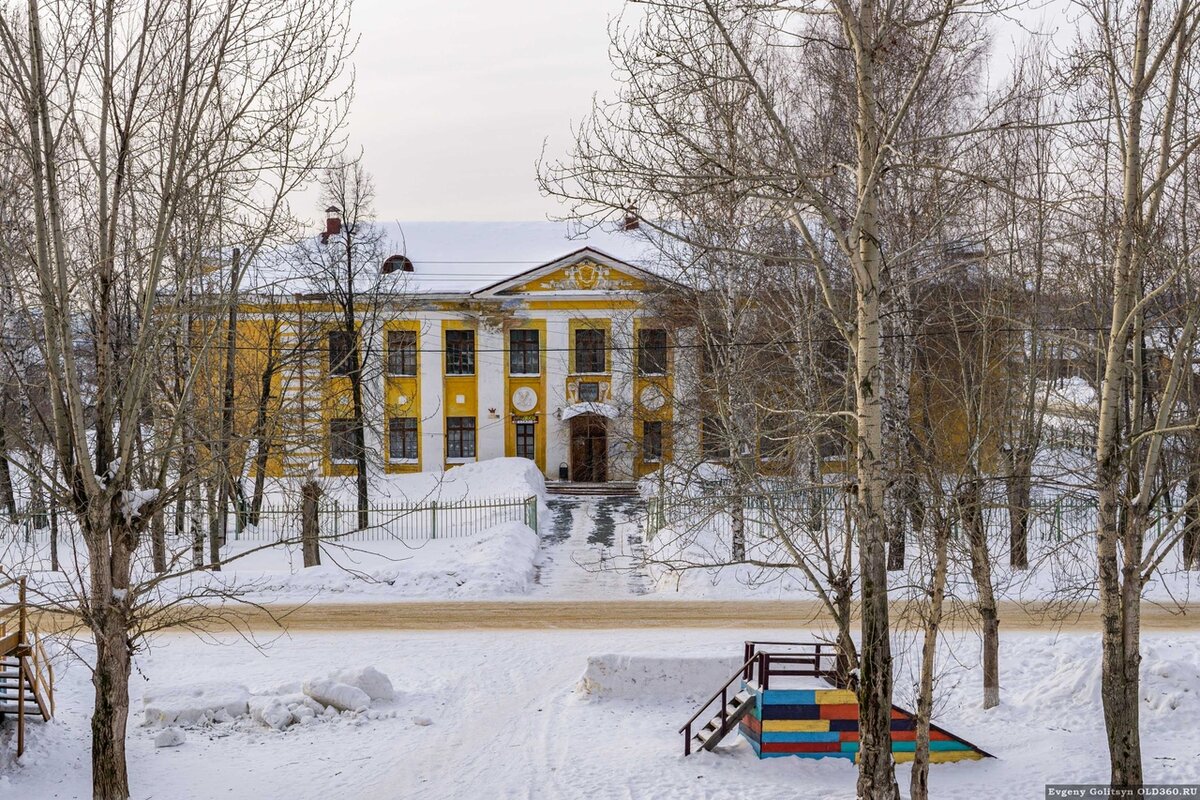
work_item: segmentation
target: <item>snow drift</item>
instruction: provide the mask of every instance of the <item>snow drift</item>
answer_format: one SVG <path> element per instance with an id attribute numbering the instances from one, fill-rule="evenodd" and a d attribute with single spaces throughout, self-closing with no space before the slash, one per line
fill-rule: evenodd
<path id="1" fill-rule="evenodd" d="M 586 668 L 575 689 L 578 696 L 599 699 L 638 700 L 665 702 L 677 699 L 693 702 L 708 696 L 727 681 L 743 663 L 739 657 L 668 657 L 649 655 L 605 654 L 588 657 Z"/>

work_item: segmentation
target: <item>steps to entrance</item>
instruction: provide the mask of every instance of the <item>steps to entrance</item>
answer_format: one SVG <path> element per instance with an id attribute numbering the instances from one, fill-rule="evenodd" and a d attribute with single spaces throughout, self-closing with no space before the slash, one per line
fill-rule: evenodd
<path id="1" fill-rule="evenodd" d="M 553 495 L 600 496 L 627 497 L 637 497 L 637 491 L 635 482 L 611 482 L 595 483 L 560 481 L 548 481 L 546 485 L 547 493 Z"/>

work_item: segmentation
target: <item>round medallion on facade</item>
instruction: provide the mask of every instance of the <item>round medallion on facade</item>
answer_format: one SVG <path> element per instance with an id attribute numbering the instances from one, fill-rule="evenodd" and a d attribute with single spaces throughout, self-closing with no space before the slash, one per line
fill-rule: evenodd
<path id="1" fill-rule="evenodd" d="M 533 410 L 536 406 L 538 402 L 538 395 L 531 387 L 519 387 L 513 394 L 511 399 L 513 407 L 520 412 L 528 412 Z"/>
<path id="2" fill-rule="evenodd" d="M 666 398 L 661 388 L 653 383 L 644 387 L 640 393 L 639 398 L 642 405 L 646 408 L 652 410 L 657 410 L 662 408 L 665 404 Z"/>

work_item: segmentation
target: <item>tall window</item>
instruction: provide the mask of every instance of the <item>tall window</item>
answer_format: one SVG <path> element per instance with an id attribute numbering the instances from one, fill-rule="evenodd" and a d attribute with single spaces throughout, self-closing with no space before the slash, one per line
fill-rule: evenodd
<path id="1" fill-rule="evenodd" d="M 328 335 L 329 375 L 345 376 L 353 374 L 356 361 L 354 351 L 354 337 L 349 333 L 343 330 L 331 330 Z"/>
<path id="2" fill-rule="evenodd" d="M 476 450 L 476 420 L 472 417 L 449 417 L 446 421 L 446 455 L 447 459 L 474 458 Z"/>
<path id="3" fill-rule="evenodd" d="M 413 376 L 417 374 L 417 331 L 405 330 L 389 330 L 387 334 L 387 361 L 388 375 L 395 376 Z"/>
<path id="4" fill-rule="evenodd" d="M 470 330 L 447 330 L 446 335 L 446 374 L 453 375 L 471 375 L 475 373 L 475 332 Z"/>
<path id="5" fill-rule="evenodd" d="M 510 332 L 509 359 L 510 374 L 516 375 L 523 374 L 539 374 L 540 370 L 539 343 L 539 330 L 514 330 Z"/>
<path id="6" fill-rule="evenodd" d="M 730 456 L 730 450 L 724 427 L 718 418 L 712 417 L 707 417 L 702 420 L 701 427 L 701 445 L 702 453 L 705 458 L 719 460 L 727 460 Z"/>
<path id="7" fill-rule="evenodd" d="M 639 371 L 643 374 L 665 374 L 667 370 L 667 332 L 663 329 L 641 329 L 638 333 L 638 363 Z"/>
<path id="8" fill-rule="evenodd" d="M 604 373 L 606 368 L 605 347 L 605 331 L 595 329 L 582 329 L 575 332 L 575 361 L 577 373 Z"/>
<path id="9" fill-rule="evenodd" d="M 329 426 L 329 435 L 330 457 L 331 461 L 338 463 L 352 462 L 356 460 L 357 454 L 357 448 L 355 440 L 356 425 L 353 419 L 343 418 L 330 419 Z"/>
<path id="10" fill-rule="evenodd" d="M 658 462 L 662 460 L 663 446 L 663 421 L 644 421 L 642 435 L 642 461 L 647 462 Z"/>
<path id="11" fill-rule="evenodd" d="M 389 417 L 388 445 L 389 461 L 415 461 L 418 457 L 418 434 L 417 419 L 410 417 Z"/>
<path id="12" fill-rule="evenodd" d="M 532 460 L 536 460 L 536 448 L 535 423 L 525 422 L 518 422 L 516 425 L 516 456 L 522 458 Z"/>

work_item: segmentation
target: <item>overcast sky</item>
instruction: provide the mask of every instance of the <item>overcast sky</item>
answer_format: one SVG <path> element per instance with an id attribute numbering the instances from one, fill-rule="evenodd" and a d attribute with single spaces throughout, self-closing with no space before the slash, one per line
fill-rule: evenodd
<path id="1" fill-rule="evenodd" d="M 570 144 L 571 125 L 586 116 L 594 95 L 610 96 L 617 90 L 608 56 L 609 22 L 625 9 L 624 0 L 355 0 L 354 26 L 361 39 L 355 58 L 357 95 L 348 121 L 352 148 L 361 148 L 377 187 L 377 212 L 379 220 L 542 220 L 560 208 L 555 201 L 540 196 L 535 179 L 535 162 L 546 140 L 549 154 L 563 156 Z M 1046 0 L 1026 13 L 1029 25 L 1043 27 L 1065 0 Z M 1011 26 L 1002 26 L 996 42 L 998 61 L 1005 61 L 1013 46 Z M 316 192 L 299 202 L 313 208 L 296 210 L 319 218 Z M 627 20 L 636 19 L 637 9 L 626 13 Z"/>
<path id="2" fill-rule="evenodd" d="M 352 145 L 363 149 L 366 164 L 376 180 L 378 217 L 382 220 L 538 220 L 557 206 L 540 195 L 535 179 L 535 162 L 547 138 L 551 153 L 565 153 L 572 123 L 586 116 L 594 93 L 611 94 L 615 86 L 608 57 L 608 21 L 624 8 L 619 0 L 355 0 L 354 26 L 362 38 L 355 59 L 357 93 L 348 124 Z"/>

